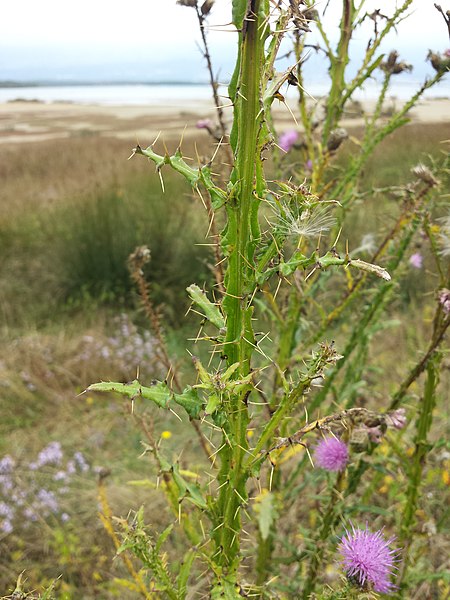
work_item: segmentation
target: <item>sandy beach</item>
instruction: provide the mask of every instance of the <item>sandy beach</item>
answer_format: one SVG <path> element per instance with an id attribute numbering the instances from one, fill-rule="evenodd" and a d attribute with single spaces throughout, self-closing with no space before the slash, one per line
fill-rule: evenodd
<path id="1" fill-rule="evenodd" d="M 203 100 L 192 100 L 181 103 L 174 101 L 167 103 L 148 106 L 90 105 L 70 103 L 52 103 L 17 101 L 0 104 L 0 144 L 14 144 L 38 142 L 55 139 L 88 136 L 116 137 L 129 140 L 133 145 L 137 140 L 144 145 L 148 144 L 161 132 L 163 138 L 169 140 L 179 137 L 184 130 L 184 137 L 199 136 L 195 125 L 199 119 L 214 118 L 215 109 L 211 102 Z M 431 123 L 442 123 L 447 129 L 450 138 L 450 98 L 436 98 L 423 100 L 408 114 L 412 122 Z M 356 127 L 364 124 L 364 116 L 370 114 L 374 103 L 367 102 L 362 105 L 354 105 L 354 113 L 351 108 L 340 124 L 345 127 Z M 297 127 L 293 117 L 284 104 L 279 103 L 274 108 L 274 115 L 277 128 L 281 131 Z M 390 109 L 393 103 L 398 108 L 402 105 L 401 101 L 388 100 L 386 110 Z M 227 120 L 231 120 L 231 107 L 224 108 Z M 296 113 L 295 106 L 291 104 L 292 112 Z"/>

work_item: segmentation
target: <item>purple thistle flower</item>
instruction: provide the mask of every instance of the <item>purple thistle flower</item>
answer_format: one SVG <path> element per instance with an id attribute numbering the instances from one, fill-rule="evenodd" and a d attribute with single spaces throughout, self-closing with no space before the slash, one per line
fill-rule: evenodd
<path id="1" fill-rule="evenodd" d="M 314 459 L 320 467 L 329 471 L 340 471 L 344 470 L 348 462 L 349 454 L 347 445 L 339 439 L 331 436 L 321 440 L 316 446 L 314 452 Z"/>
<path id="2" fill-rule="evenodd" d="M 383 436 L 383 432 L 379 426 L 375 426 L 373 427 L 366 427 L 369 437 L 370 441 L 377 444 L 381 442 Z"/>
<path id="3" fill-rule="evenodd" d="M 392 550 L 389 545 L 395 538 L 385 540 L 381 529 L 375 533 L 370 532 L 366 525 L 365 530 L 356 529 L 352 523 L 352 533 L 346 530 L 346 534 L 342 537 L 339 550 L 343 558 L 342 563 L 348 578 L 363 588 L 372 583 L 374 591 L 382 593 L 387 593 L 396 588 L 390 579 L 395 568 L 398 550 Z"/>
<path id="4" fill-rule="evenodd" d="M 196 126 L 198 129 L 207 129 L 208 131 L 211 130 L 212 126 L 212 121 L 209 119 L 199 119 L 201 120 L 197 121 Z"/>
<path id="5" fill-rule="evenodd" d="M 423 261 L 423 257 L 419 252 L 412 254 L 409 259 L 409 262 L 411 266 L 417 269 L 421 269 L 422 267 Z"/>
<path id="6" fill-rule="evenodd" d="M 299 133 L 295 130 L 288 130 L 280 135 L 278 143 L 279 147 L 286 152 L 290 151 L 297 140 Z"/>
<path id="7" fill-rule="evenodd" d="M 397 429 L 402 429 L 406 426 L 407 422 L 406 411 L 403 407 L 386 414 L 387 420 L 388 425 L 392 426 Z"/>
<path id="8" fill-rule="evenodd" d="M 449 314 L 450 312 L 450 291 L 446 288 L 442 288 L 438 293 L 438 300 L 442 307 L 442 309 L 445 314 Z"/>

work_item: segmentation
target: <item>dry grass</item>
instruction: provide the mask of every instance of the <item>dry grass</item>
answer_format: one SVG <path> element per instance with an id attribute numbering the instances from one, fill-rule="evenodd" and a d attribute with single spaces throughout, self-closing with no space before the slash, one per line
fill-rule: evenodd
<path id="1" fill-rule="evenodd" d="M 164 293 L 173 314 L 180 319 L 186 306 L 182 279 L 208 275 L 207 258 L 183 253 L 195 238 L 200 242 L 207 223 L 200 204 L 193 202 L 188 191 L 166 175 L 167 195 L 161 197 L 158 179 L 149 175 L 154 169 L 143 160 L 128 161 L 130 143 L 113 137 L 87 136 L 27 145 L 0 146 L 0 169 L 3 210 L 0 220 L 0 248 L 2 255 L 0 270 L 0 307 L 4 339 L 0 348 L 1 411 L 0 416 L 0 454 L 11 453 L 25 464 L 50 440 L 60 440 L 67 452 L 82 450 L 92 466 L 103 466 L 113 469 L 107 484 L 113 511 L 121 516 L 145 502 L 154 528 L 171 517 L 164 512 L 161 492 L 153 488 L 157 476 L 147 456 L 140 460 L 142 434 L 129 416 L 129 404 L 77 394 L 94 381 L 105 379 L 127 381 L 135 378 L 137 362 L 117 360 L 101 351 L 114 334 L 114 317 L 125 309 L 142 325 L 133 294 L 121 293 L 108 297 L 109 305 L 105 307 L 104 298 L 90 294 L 86 302 L 69 296 L 66 277 L 71 259 L 84 265 L 95 262 L 95 253 L 81 253 L 76 261 L 81 241 L 101 251 L 93 242 L 103 232 L 109 199 L 115 194 L 122 198 L 131 222 L 148 235 L 154 256 L 153 289 Z M 33 587 L 62 575 L 60 598 L 125 598 L 134 596 L 111 582 L 114 576 L 126 576 L 118 561 L 111 561 L 114 551 L 97 518 L 95 477 L 80 479 L 77 492 L 66 504 L 74 519 L 64 529 L 52 522 L 0 539 L 0 550 L 6 558 L 0 567 L 0 585 L 6 590 L 24 568 Z M 405 270 L 402 283 L 403 294 L 397 301 L 391 314 L 394 320 L 408 309 L 411 320 L 388 324 L 375 335 L 370 358 L 371 369 L 366 377 L 371 391 L 361 390 L 361 398 L 369 403 L 390 393 L 388 381 L 400 381 L 429 337 L 432 297 L 425 295 L 424 276 Z M 426 152 L 439 152 L 441 139 L 450 137 L 443 125 L 415 125 L 400 130 L 378 150 L 365 172 L 365 184 L 390 185 L 403 181 L 410 168 Z M 174 437 L 166 441 L 168 452 L 176 460 L 175 449 L 192 442 L 189 429 L 158 412 L 151 415 L 156 436 L 169 428 Z M 376 197 L 365 206 L 372 218 L 356 213 L 353 229 L 356 238 L 383 225 L 383 207 Z M 188 220 L 195 224 L 180 250 L 174 251 Z M 149 378 L 152 373 L 164 376 L 157 361 L 144 366 Z M 128 480 L 149 479 L 147 486 L 129 486 Z M 86 335 L 96 341 L 86 360 Z M 181 334 L 172 345 L 181 353 L 185 351 L 178 339 L 189 336 Z M 102 210 L 96 223 L 92 211 L 101 204 Z M 345 339 L 345 326 L 337 332 L 337 341 Z M 177 224 L 174 229 L 162 229 L 170 221 Z M 439 477 L 441 466 L 436 462 L 434 477 Z M 434 479 L 426 490 L 433 493 Z M 120 212 L 116 227 L 126 213 Z M 195 458 L 195 447 L 188 451 Z M 112 245 L 104 251 L 110 256 Z M 391 377 L 382 377 L 387 369 Z"/>

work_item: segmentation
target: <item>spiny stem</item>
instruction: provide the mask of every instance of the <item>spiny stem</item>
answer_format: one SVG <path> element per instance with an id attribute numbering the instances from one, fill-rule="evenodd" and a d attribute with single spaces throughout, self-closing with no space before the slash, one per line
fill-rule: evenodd
<path id="1" fill-rule="evenodd" d="M 433 357 L 427 364 L 427 379 L 425 385 L 424 396 L 419 408 L 419 414 L 416 424 L 415 449 L 408 470 L 408 481 L 406 493 L 406 503 L 402 518 L 399 542 L 402 549 L 402 562 L 396 583 L 399 588 L 397 598 L 403 598 L 405 590 L 403 584 L 410 559 L 410 550 L 413 534 L 413 526 L 418 500 L 420 487 L 422 480 L 422 474 L 425 464 L 426 456 L 430 449 L 428 437 L 433 417 L 433 412 L 436 402 L 436 391 L 439 381 L 439 366 L 442 359 L 442 354 L 435 353 Z"/>
<path id="2" fill-rule="evenodd" d="M 224 311 L 227 316 L 225 347 L 228 365 L 239 364 L 234 377 L 246 376 L 250 371 L 250 361 L 254 347 L 254 338 L 251 321 L 252 308 L 248 304 L 247 296 L 252 275 L 251 269 L 257 232 L 253 224 L 259 203 L 255 195 L 255 183 L 261 161 L 258 138 L 262 119 L 260 90 L 268 8 L 266 0 L 253 0 L 244 19 L 241 35 L 240 66 L 234 97 L 235 116 L 232 143 L 235 154 L 235 164 L 231 178 L 232 190 L 227 202 L 227 228 L 222 242 L 228 253 L 228 263 L 225 279 L 226 294 L 223 303 Z M 246 483 L 248 475 L 243 466 L 243 458 L 248 446 L 246 432 L 249 416 L 246 402 L 249 393 L 244 391 L 231 397 L 228 413 L 227 436 L 224 440 L 224 448 L 221 453 L 222 463 L 219 480 L 221 488 L 217 504 L 217 519 L 221 526 L 216 535 L 216 543 L 219 553 L 218 562 L 226 566 L 230 574 L 234 577 L 237 569 L 241 530 L 241 508 L 246 502 Z"/>
<path id="3" fill-rule="evenodd" d="M 329 537 L 336 519 L 340 513 L 340 506 L 341 494 L 345 480 L 345 471 L 341 471 L 337 476 L 335 484 L 332 488 L 328 504 L 322 520 L 322 525 L 315 541 L 314 548 L 310 563 L 308 574 L 303 591 L 302 599 L 308 600 L 314 591 L 316 584 L 319 569 L 321 565 Z"/>

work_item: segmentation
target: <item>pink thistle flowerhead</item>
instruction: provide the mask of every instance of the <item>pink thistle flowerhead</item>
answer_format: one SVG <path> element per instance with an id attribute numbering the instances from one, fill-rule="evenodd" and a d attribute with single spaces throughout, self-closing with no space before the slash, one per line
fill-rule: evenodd
<path id="1" fill-rule="evenodd" d="M 288 130 L 282 134 L 279 138 L 278 144 L 280 148 L 286 152 L 289 152 L 292 148 L 297 140 L 299 136 L 298 132 L 295 130 Z"/>
<path id="2" fill-rule="evenodd" d="M 398 550 L 391 550 L 390 545 L 395 538 L 385 539 L 381 530 L 373 533 L 368 529 L 367 524 L 365 529 L 356 529 L 352 523 L 352 532 L 346 530 L 346 534 L 342 537 L 339 547 L 339 551 L 342 557 L 342 564 L 348 578 L 365 590 L 370 584 L 376 592 L 388 593 L 395 589 L 395 585 L 390 581 L 397 561 Z"/>
<path id="3" fill-rule="evenodd" d="M 210 119 L 202 119 L 196 122 L 196 128 L 201 129 L 205 129 L 210 130 L 212 127 L 212 123 Z"/>
<path id="4" fill-rule="evenodd" d="M 321 440 L 316 446 L 314 452 L 314 459 L 318 466 L 329 471 L 341 471 L 345 469 L 348 462 L 349 456 L 348 447 L 344 442 L 337 438 L 331 436 Z"/>
<path id="5" fill-rule="evenodd" d="M 419 253 L 417 252 L 410 256 L 409 261 L 410 265 L 415 268 L 417 269 L 421 269 L 422 268 L 423 260 L 423 256 Z"/>
<path id="6" fill-rule="evenodd" d="M 402 429 L 406 426 L 407 422 L 406 412 L 404 408 L 399 408 L 387 414 L 387 424 L 397 429 Z"/>
<path id="7" fill-rule="evenodd" d="M 372 427 L 367 427 L 367 430 L 370 441 L 377 444 L 381 442 L 383 437 L 384 432 L 382 430 L 379 426 L 376 426 Z"/>
<path id="8" fill-rule="evenodd" d="M 450 290 L 446 288 L 444 288 L 438 291 L 438 300 L 442 307 L 443 312 L 448 315 L 450 312 Z"/>

